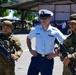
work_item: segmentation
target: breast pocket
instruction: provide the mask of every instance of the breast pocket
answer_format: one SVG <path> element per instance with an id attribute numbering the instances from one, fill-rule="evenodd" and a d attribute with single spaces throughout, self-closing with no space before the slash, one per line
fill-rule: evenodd
<path id="1" fill-rule="evenodd" d="M 36 34 L 36 41 L 40 43 L 43 41 L 43 38 L 41 34 Z"/>
<path id="2" fill-rule="evenodd" d="M 47 36 L 47 41 L 51 43 L 55 43 L 54 42 L 55 37 Z"/>

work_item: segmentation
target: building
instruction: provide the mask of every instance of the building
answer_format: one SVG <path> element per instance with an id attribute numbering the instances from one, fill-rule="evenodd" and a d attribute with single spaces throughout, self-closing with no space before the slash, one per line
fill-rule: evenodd
<path id="1" fill-rule="evenodd" d="M 29 11 L 33 12 L 31 11 L 36 12 L 40 9 L 47 9 L 52 11 L 53 13 L 54 11 L 54 17 L 53 15 L 52 19 L 54 22 L 58 22 L 58 25 L 60 25 L 59 28 L 61 29 L 61 23 L 64 21 L 68 21 L 70 19 L 70 15 L 74 13 L 76 13 L 76 8 L 75 10 L 76 4 L 76 0 L 12 0 L 14 1 L 9 3 L 3 4 L 0 6 L 2 8 L 8 9 L 19 10 L 23 11 L 22 12 L 22 18 L 21 18 L 23 21 L 24 17 L 23 19 L 24 15 L 24 11 Z"/>

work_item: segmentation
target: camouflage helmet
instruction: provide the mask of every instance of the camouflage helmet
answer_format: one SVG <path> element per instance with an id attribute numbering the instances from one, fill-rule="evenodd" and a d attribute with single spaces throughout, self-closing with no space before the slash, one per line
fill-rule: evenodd
<path id="1" fill-rule="evenodd" d="M 14 28 L 14 27 L 11 21 L 7 20 L 4 20 L 0 25 L 1 26 L 2 26 L 6 25 L 11 27 Z"/>
<path id="2" fill-rule="evenodd" d="M 73 22 L 76 23 L 76 14 L 72 14 L 70 17 L 70 21 L 67 22 L 69 23 Z"/>

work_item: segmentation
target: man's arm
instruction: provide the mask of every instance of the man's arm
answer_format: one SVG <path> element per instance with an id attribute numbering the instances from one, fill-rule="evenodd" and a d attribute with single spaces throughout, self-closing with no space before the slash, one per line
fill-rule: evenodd
<path id="1" fill-rule="evenodd" d="M 27 44 L 29 51 L 32 50 L 31 45 L 31 41 L 27 36 L 26 42 L 27 40 Z"/>
<path id="2" fill-rule="evenodd" d="M 14 54 L 12 53 L 11 55 L 14 60 L 18 60 L 16 59 L 20 58 L 21 54 L 22 56 L 23 51 L 21 47 L 21 43 L 19 39 L 20 38 L 18 38 L 14 36 L 13 35 L 11 39 L 13 40 L 15 49 L 16 49 L 16 53 Z"/>
<path id="3" fill-rule="evenodd" d="M 30 52 L 34 57 L 35 55 L 36 57 L 37 53 L 36 51 L 32 49 L 31 45 L 31 41 L 27 36 L 26 42 L 27 40 L 27 45 Z"/>

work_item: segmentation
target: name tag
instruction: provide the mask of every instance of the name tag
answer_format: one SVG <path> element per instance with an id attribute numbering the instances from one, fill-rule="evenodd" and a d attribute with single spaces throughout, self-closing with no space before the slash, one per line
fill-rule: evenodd
<path id="1" fill-rule="evenodd" d="M 40 33 L 36 33 L 36 35 L 40 35 Z"/>
<path id="2" fill-rule="evenodd" d="M 51 34 L 47 34 L 49 35 L 48 36 L 53 37 L 55 36 Z"/>

